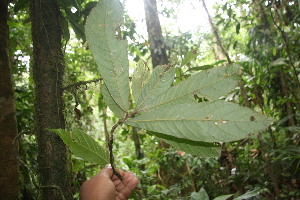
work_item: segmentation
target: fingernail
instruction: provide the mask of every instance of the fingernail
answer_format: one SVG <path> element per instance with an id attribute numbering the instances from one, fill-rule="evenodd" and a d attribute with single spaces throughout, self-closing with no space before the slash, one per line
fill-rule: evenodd
<path id="1" fill-rule="evenodd" d="M 108 164 L 104 167 L 108 168 L 112 168 L 111 164 Z"/>

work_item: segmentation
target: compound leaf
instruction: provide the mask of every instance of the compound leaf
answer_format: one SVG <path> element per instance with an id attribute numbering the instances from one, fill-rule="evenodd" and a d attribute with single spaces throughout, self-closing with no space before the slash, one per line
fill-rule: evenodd
<path id="1" fill-rule="evenodd" d="M 233 199 L 230 197 L 233 197 L 233 194 L 228 194 L 230 195 L 225 195 L 219 196 L 213 199 L 214 200 L 226 200 Z"/>
<path id="2" fill-rule="evenodd" d="M 198 193 L 194 192 L 191 194 L 191 200 L 209 200 L 209 197 L 207 193 L 204 188 L 201 188 L 199 192 Z"/>
<path id="3" fill-rule="evenodd" d="M 211 143 L 207 143 L 203 142 L 195 141 L 184 139 L 179 139 L 179 138 L 163 134 L 154 132 L 150 132 L 150 134 L 162 139 L 177 149 L 181 151 L 183 151 L 190 154 L 202 157 L 219 157 L 220 155 L 221 150 L 220 145 Z"/>
<path id="4" fill-rule="evenodd" d="M 119 106 L 112 97 L 110 93 L 107 88 L 106 84 L 105 83 L 101 85 L 101 92 L 103 95 L 103 97 L 107 105 L 110 109 L 117 117 L 122 118 L 124 117 L 125 113 Z"/>
<path id="5" fill-rule="evenodd" d="M 170 87 L 174 79 L 175 72 L 175 68 L 168 66 L 157 66 L 153 71 L 149 79 L 149 80 L 143 89 L 140 96 L 137 100 L 137 109 L 142 109 L 149 106 L 160 96 Z"/>
<path id="6" fill-rule="evenodd" d="M 148 81 L 149 78 L 151 74 L 150 69 L 147 65 L 146 62 L 140 59 L 138 63 L 137 62 L 137 67 L 134 72 L 133 74 L 132 83 L 132 90 L 133 96 L 136 102 L 138 100 L 141 94 L 142 90 Z"/>
<path id="7" fill-rule="evenodd" d="M 60 136 L 60 137 L 63 141 L 76 156 L 80 157 L 85 160 L 90 162 L 99 164 L 102 166 L 104 166 L 109 163 L 109 156 L 108 154 L 93 138 L 86 134 L 76 129 L 72 132 L 68 132 L 61 129 L 51 129 L 49 130 L 53 132 Z"/>
<path id="8" fill-rule="evenodd" d="M 160 109 L 147 112 L 143 114 L 130 119 L 126 123 L 130 125 L 152 131 L 157 132 L 176 137 L 195 141 L 212 142 L 226 142 L 238 140 L 246 137 L 251 134 L 261 131 L 268 127 L 268 126 L 273 121 L 265 116 L 255 112 L 248 108 L 239 106 L 239 105 L 233 103 L 222 101 L 216 101 L 214 102 L 191 103 L 185 104 L 180 104 L 173 106 L 160 107 Z"/>
<path id="9" fill-rule="evenodd" d="M 95 59 L 102 77 L 112 98 L 119 107 L 125 112 L 127 112 L 129 107 L 129 68 L 127 50 L 127 41 L 121 40 L 115 36 L 116 32 L 120 27 L 123 22 L 123 12 L 121 4 L 118 0 L 101 0 L 99 4 L 91 11 L 87 19 L 87 22 L 85 28 L 87 41 Z"/>
<path id="10" fill-rule="evenodd" d="M 254 189 L 256 190 L 249 191 L 242 195 L 236 198 L 233 199 L 235 200 L 241 200 L 248 199 L 252 197 L 258 196 L 261 192 L 261 189 Z"/>
<path id="11" fill-rule="evenodd" d="M 236 87 L 239 79 L 240 69 L 237 65 L 230 65 L 225 67 L 215 67 L 211 69 L 203 71 L 199 73 L 193 75 L 187 79 L 170 88 L 162 94 L 157 97 L 158 98 L 153 99 L 151 103 L 145 107 L 140 110 L 141 111 L 155 110 L 161 107 L 161 106 L 181 104 L 182 103 L 194 103 L 194 95 L 197 95 L 199 97 L 203 97 L 211 101 L 218 100 L 221 96 L 226 94 L 232 90 Z"/>
<path id="12" fill-rule="evenodd" d="M 196 50 L 192 50 L 187 53 L 182 61 L 181 66 L 183 66 L 190 62 L 198 56 L 199 54 Z"/>

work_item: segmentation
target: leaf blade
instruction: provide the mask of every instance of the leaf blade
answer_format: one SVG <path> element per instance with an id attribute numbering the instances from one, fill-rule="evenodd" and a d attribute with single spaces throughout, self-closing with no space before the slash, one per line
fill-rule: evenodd
<path id="1" fill-rule="evenodd" d="M 139 98 L 145 85 L 146 85 L 150 76 L 150 69 L 144 61 L 140 59 L 138 63 L 137 62 L 137 67 L 134 72 L 133 74 L 132 83 L 132 90 L 133 96 L 136 102 Z"/>
<path id="2" fill-rule="evenodd" d="M 133 126 L 160 133 L 190 140 L 208 142 L 224 142 L 235 141 L 246 137 L 249 135 L 263 130 L 269 126 L 272 120 L 263 115 L 255 112 L 248 108 L 242 107 L 233 103 L 222 101 L 216 101 L 214 102 L 191 103 L 172 106 L 161 107 L 159 110 L 150 111 L 130 119 L 126 123 Z"/>
<path id="3" fill-rule="evenodd" d="M 127 51 L 127 41 L 117 39 L 115 36 L 115 32 L 123 22 L 123 11 L 120 2 L 116 0 L 102 0 L 91 12 L 87 19 L 87 22 L 85 27 L 86 33 L 86 37 L 97 64 L 100 72 L 109 91 L 116 104 L 125 112 L 129 110 L 129 67 Z"/>
<path id="4" fill-rule="evenodd" d="M 190 62 L 198 56 L 199 54 L 196 50 L 192 50 L 188 52 L 185 56 L 183 60 L 182 59 L 181 67 L 185 65 Z"/>
<path id="5" fill-rule="evenodd" d="M 226 67 L 216 67 L 193 75 L 187 79 L 174 86 L 170 87 L 166 92 L 154 99 L 151 105 L 143 109 L 143 111 L 149 111 L 153 109 L 155 110 L 163 106 L 170 105 L 170 106 L 174 105 L 188 102 L 193 103 L 195 94 L 201 97 L 204 97 L 211 101 L 218 100 L 221 96 L 226 94 L 232 90 L 237 86 L 239 78 L 240 70 L 239 66 L 235 65 L 230 65 Z"/>
<path id="6" fill-rule="evenodd" d="M 150 134 L 160 138 L 174 147 L 179 150 L 194 155 L 202 157 L 219 157 L 220 155 L 221 150 L 220 145 L 213 144 L 211 143 L 199 142 L 175 137 L 159 133 L 151 132 L 150 133 Z"/>
<path id="7" fill-rule="evenodd" d="M 109 92 L 105 83 L 101 85 L 101 92 L 103 95 L 103 97 L 107 105 L 110 109 L 117 117 L 122 118 L 123 118 L 125 114 L 124 110 L 121 109 L 119 105 L 115 102 L 113 98 Z"/>
<path id="8" fill-rule="evenodd" d="M 157 66 L 153 71 L 149 79 L 149 80 L 143 89 L 139 98 L 137 101 L 137 110 L 142 109 L 151 105 L 152 105 L 155 100 L 156 99 L 166 91 L 171 85 L 174 79 L 175 72 L 175 68 L 168 66 Z"/>
<path id="9" fill-rule="evenodd" d="M 51 129 L 49 130 L 53 132 L 60 136 L 60 137 L 63 141 L 69 148 L 71 152 L 85 160 L 91 162 L 99 164 L 102 166 L 104 166 L 109 163 L 109 156 L 107 152 L 101 147 L 99 145 L 93 138 L 88 135 L 83 133 L 80 131 L 76 129 L 71 133 L 63 130 L 61 129 Z"/>
<path id="10" fill-rule="evenodd" d="M 198 193 L 194 192 L 191 194 L 191 200 L 209 200 L 209 197 L 207 193 L 204 188 L 201 188 L 199 192 Z"/>

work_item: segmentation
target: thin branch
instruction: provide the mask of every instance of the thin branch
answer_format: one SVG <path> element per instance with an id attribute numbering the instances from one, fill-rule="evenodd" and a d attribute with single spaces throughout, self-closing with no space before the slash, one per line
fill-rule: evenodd
<path id="1" fill-rule="evenodd" d="M 209 22 L 212 28 L 214 35 L 217 40 L 217 42 L 222 51 L 222 52 L 225 56 L 227 60 L 228 64 L 232 64 L 232 62 L 227 51 L 224 48 L 222 44 L 221 38 L 220 38 L 217 27 L 214 24 L 208 10 L 204 0 L 200 0 L 198 1 L 202 1 L 204 9 L 205 9 L 208 17 Z M 245 106 L 251 108 L 251 104 L 249 100 L 248 101 L 248 96 L 246 90 L 245 91 L 245 86 L 242 80 L 241 79 L 238 83 L 239 87 L 240 87 L 240 91 L 245 103 Z M 231 153 L 240 146 L 244 145 L 249 139 L 249 137 L 247 137 L 240 143 L 232 149 L 227 152 L 230 153 Z"/>
<path id="2" fill-rule="evenodd" d="M 271 9 L 270 8 L 270 13 L 274 26 L 278 29 L 280 33 L 282 38 L 283 38 L 285 46 L 289 61 L 290 61 L 293 71 L 293 73 L 296 79 L 298 86 L 300 86 L 300 83 L 296 69 L 296 68 L 292 59 L 290 51 L 288 38 L 285 32 L 281 27 L 277 25 L 275 20 Z"/>
<path id="3" fill-rule="evenodd" d="M 222 51 L 222 52 L 225 56 L 229 64 L 233 63 L 232 62 L 229 56 L 229 55 L 223 46 L 217 29 L 214 24 L 208 10 L 204 0 L 200 0 L 198 1 L 202 1 L 203 5 L 204 8 L 207 14 L 209 22 L 212 28 L 212 30 L 217 40 L 217 42 Z"/>
<path id="4" fill-rule="evenodd" d="M 202 1 L 204 9 L 205 9 L 207 14 L 208 18 L 210 24 L 215 37 L 217 39 L 217 43 L 221 49 L 224 56 L 226 57 L 228 64 L 232 64 L 232 62 L 230 58 L 228 53 L 223 46 L 221 39 L 219 35 L 217 27 L 214 24 L 208 10 L 204 0 L 200 0 L 198 1 Z M 239 84 L 241 94 L 245 102 L 246 107 L 247 107 L 251 108 L 251 104 L 249 100 L 248 99 L 247 92 L 246 92 L 244 83 L 243 83 L 241 79 L 238 83 L 238 86 Z"/>
<path id="5" fill-rule="evenodd" d="M 17 150 L 18 148 L 19 143 L 18 142 L 21 136 L 25 134 L 31 134 L 34 132 L 32 131 L 22 131 L 24 132 L 20 132 L 13 140 L 12 145 L 14 146 L 13 151 L 14 149 L 15 156 L 19 163 L 20 163 L 28 170 L 30 178 L 32 183 L 36 189 L 39 189 L 40 187 L 35 181 L 35 177 L 33 176 L 35 176 L 32 172 L 28 166 L 19 156 L 19 154 Z"/>
<path id="6" fill-rule="evenodd" d="M 239 147 L 243 145 L 249 141 L 249 137 L 246 138 L 241 142 L 227 152 L 230 154 L 231 153 Z"/>
<path id="7" fill-rule="evenodd" d="M 114 162 L 113 149 L 114 136 L 114 132 L 118 126 L 122 124 L 128 119 L 134 117 L 137 113 L 138 111 L 136 110 L 131 113 L 130 114 L 126 113 L 125 117 L 117 122 L 112 128 L 110 132 L 110 137 L 108 145 L 109 149 L 110 158 L 110 162 L 113 172 L 113 174 L 117 176 L 120 180 L 123 180 L 122 176 L 117 172 L 114 166 Z"/>
<path id="8" fill-rule="evenodd" d="M 83 85 L 90 84 L 88 83 L 98 82 L 102 80 L 103 80 L 103 78 L 99 78 L 97 79 L 86 81 L 80 81 L 75 83 L 62 88 L 63 91 L 72 89 L 73 88 L 77 88 Z"/>

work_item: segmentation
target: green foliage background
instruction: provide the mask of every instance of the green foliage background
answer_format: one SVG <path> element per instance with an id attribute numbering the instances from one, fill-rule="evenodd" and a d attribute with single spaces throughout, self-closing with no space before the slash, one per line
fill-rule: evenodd
<path id="1" fill-rule="evenodd" d="M 145 199 L 192 199 L 202 187 L 212 199 L 221 195 L 235 194 L 235 198 L 249 191 L 260 191 L 253 199 L 300 199 L 299 186 L 300 182 L 299 115 L 300 105 L 299 98 L 299 74 L 300 52 L 299 36 L 300 14 L 298 1 L 266 1 L 253 3 L 246 1 L 226 1 L 215 6 L 216 14 L 212 20 L 217 26 L 224 45 L 234 61 L 242 67 L 241 75 L 252 109 L 276 120 L 271 127 L 257 136 L 251 136 L 247 142 L 235 141 L 228 143 L 224 147 L 227 151 L 223 152 L 220 157 L 206 158 L 189 154 L 188 150 L 179 151 L 175 148 L 161 148 L 159 137 L 169 142 L 175 139 L 138 129 L 140 144 L 145 157 L 137 160 L 133 139 L 134 135 L 132 126 L 124 125 L 116 131 L 114 147 L 116 165 L 123 169 L 133 171 L 139 177 L 141 189 L 138 193 Z M 37 171 L 35 137 L 32 133 L 34 125 L 33 106 L 33 89 L 29 62 L 25 64 L 24 59 L 32 56 L 28 10 L 25 6 L 14 10 L 12 4 L 10 26 L 10 51 L 14 76 L 17 105 L 18 128 L 23 134 L 20 140 L 20 157 L 26 165 L 22 165 L 22 196 L 31 195 L 35 200 L 40 194 L 34 184 L 39 181 L 35 175 Z M 115 124 L 122 113 L 116 116 L 107 109 L 107 96 L 99 94 L 102 86 L 99 81 L 65 90 L 67 126 L 68 131 L 78 129 L 96 139 L 105 148 L 105 130 Z M 65 86 L 78 82 L 100 78 L 95 61 L 86 45 L 83 25 L 92 2 L 76 1 L 77 11 L 71 14 L 69 10 L 74 4 L 62 6 L 62 11 L 66 19 L 64 33 L 66 69 Z M 220 69 L 224 62 L 217 60 L 211 47 L 214 42 L 212 33 L 184 33 L 175 35 L 166 27 L 166 41 L 169 45 L 168 55 L 175 57 L 175 78 L 173 84 L 176 85 L 204 69 Z M 132 39 L 128 51 L 133 60 L 149 60 L 148 47 L 134 38 L 146 38 L 136 33 L 133 22 L 125 11 L 125 25 L 122 30 L 123 36 Z M 73 156 L 74 189 L 77 193 L 74 198 L 78 198 L 79 187 L 82 182 L 99 171 L 99 166 Z M 233 88 L 221 99 L 243 105 L 244 101 L 238 89 Z M 196 50 L 198 56 L 188 62 L 181 62 L 186 54 Z M 171 18 L 176 18 L 172 10 L 161 6 L 162 12 Z M 74 29 L 76 37 L 68 27 L 68 22 Z M 175 6 L 183 1 L 169 1 Z M 137 69 L 131 60 L 129 66 Z M 122 110 L 133 109 L 126 105 Z M 280 193 L 273 192 L 278 186 Z M 136 93 L 141 93 L 141 89 L 135 89 Z M 198 97 L 198 101 L 208 101 Z M 174 112 L 181 110 L 174 108 Z"/>

